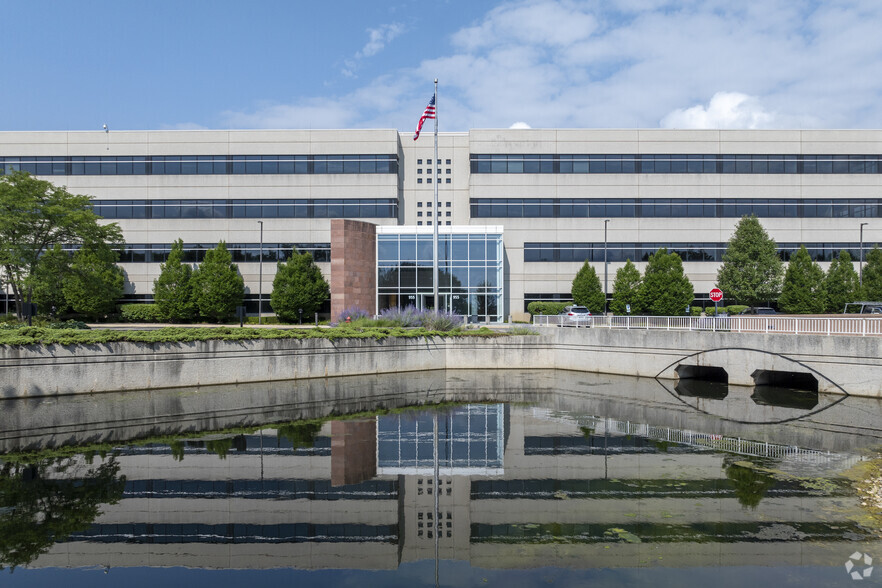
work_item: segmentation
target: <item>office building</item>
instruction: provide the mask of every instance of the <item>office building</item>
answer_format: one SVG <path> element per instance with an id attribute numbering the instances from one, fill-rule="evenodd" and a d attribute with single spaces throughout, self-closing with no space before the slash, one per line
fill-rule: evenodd
<path id="1" fill-rule="evenodd" d="M 223 239 L 245 279 L 249 311 L 256 312 L 257 291 L 262 290 L 266 313 L 277 261 L 296 249 L 310 252 L 331 283 L 332 221 L 343 218 L 376 225 L 375 259 L 358 262 L 372 266 L 375 308 L 411 304 L 421 307 L 434 305 L 430 253 L 432 226 L 440 228 L 439 305 L 457 313 L 497 322 L 523 313 L 532 300 L 569 300 L 572 278 L 586 259 L 611 291 L 616 271 L 630 258 L 642 270 L 649 255 L 662 246 L 678 253 L 694 286 L 697 304 L 706 303 L 728 239 L 741 215 L 756 213 L 786 260 L 802 243 L 819 262 L 828 262 L 843 248 L 859 259 L 862 241 L 865 249 L 877 242 L 882 188 L 882 131 L 616 130 L 543 129 L 475 131 L 440 134 L 437 161 L 429 132 L 413 142 L 411 134 L 390 130 L 308 130 L 0 132 L 0 169 L 22 169 L 94 199 L 97 213 L 121 225 L 127 244 L 121 263 L 127 274 L 127 301 L 151 301 L 153 281 L 174 240 L 184 239 L 187 260 L 194 263 Z M 259 258 L 263 259 L 263 285 L 258 289 Z"/>

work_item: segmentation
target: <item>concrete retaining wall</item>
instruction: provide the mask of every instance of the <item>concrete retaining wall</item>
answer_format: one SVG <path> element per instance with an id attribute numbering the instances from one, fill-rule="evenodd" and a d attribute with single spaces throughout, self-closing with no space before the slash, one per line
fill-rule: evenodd
<path id="1" fill-rule="evenodd" d="M 677 365 L 720 366 L 728 372 L 730 384 L 753 385 L 752 376 L 757 369 L 811 373 L 818 379 L 820 392 L 882 397 L 882 337 L 807 337 L 791 335 L 673 331 L 633 331 L 598 329 L 566 329 L 551 327 L 539 328 L 540 336 L 486 338 L 354 340 L 296 340 L 218 341 L 165 344 L 116 343 L 92 346 L 0 347 L 0 396 L 7 398 L 266 381 L 446 369 L 557 369 L 675 379 Z"/>

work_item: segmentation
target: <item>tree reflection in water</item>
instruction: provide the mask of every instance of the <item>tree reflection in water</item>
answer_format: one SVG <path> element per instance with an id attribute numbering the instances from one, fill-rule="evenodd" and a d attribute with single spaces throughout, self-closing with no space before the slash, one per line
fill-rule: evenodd
<path id="1" fill-rule="evenodd" d="M 757 470 L 751 463 L 744 461 L 735 461 L 728 455 L 724 462 L 724 466 L 727 478 L 733 485 L 735 496 L 742 507 L 756 509 L 769 490 L 777 484 L 775 478 L 768 474 Z"/>
<path id="2" fill-rule="evenodd" d="M 122 497 L 125 485 L 125 476 L 118 476 L 120 467 L 114 455 L 105 459 L 97 466 L 83 461 L 81 457 L 51 458 L 31 463 L 0 463 L 0 570 L 7 567 L 11 570 L 31 562 L 57 542 L 65 539 L 73 533 L 87 529 L 101 512 L 101 505 L 117 503 Z"/>

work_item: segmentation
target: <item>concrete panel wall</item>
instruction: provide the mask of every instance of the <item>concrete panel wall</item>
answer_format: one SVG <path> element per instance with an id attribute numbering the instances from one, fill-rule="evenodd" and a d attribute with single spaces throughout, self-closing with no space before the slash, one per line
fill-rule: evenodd
<path id="1" fill-rule="evenodd" d="M 818 392 L 882 397 L 882 337 L 807 337 L 781 334 L 543 328 L 540 336 L 364 340 L 289 340 L 217 341 L 168 344 L 117 343 L 95 346 L 4 347 L 0 352 L 0 394 L 6 398 L 158 388 L 447 369 L 557 369 L 669 379 L 676 379 L 677 365 L 717 366 L 726 370 L 730 384 L 751 386 L 756 369 L 810 373 L 818 379 Z"/>

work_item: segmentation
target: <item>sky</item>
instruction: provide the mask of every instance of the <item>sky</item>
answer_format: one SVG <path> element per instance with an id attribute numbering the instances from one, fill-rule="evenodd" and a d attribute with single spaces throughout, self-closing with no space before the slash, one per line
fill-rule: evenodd
<path id="1" fill-rule="evenodd" d="M 433 78 L 438 78 L 438 120 L 440 131 L 466 131 L 471 128 L 882 128 L 882 3 L 878 0 L 531 0 L 490 1 L 458 0 L 369 2 L 350 0 L 149 0 L 0 0 L 0 76 L 0 130 L 100 130 L 105 123 L 110 129 L 385 128 L 412 131 L 433 92 Z"/>

